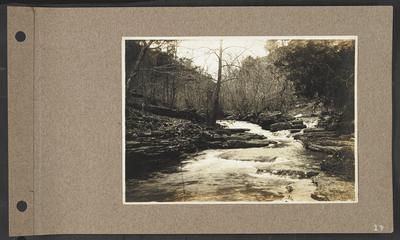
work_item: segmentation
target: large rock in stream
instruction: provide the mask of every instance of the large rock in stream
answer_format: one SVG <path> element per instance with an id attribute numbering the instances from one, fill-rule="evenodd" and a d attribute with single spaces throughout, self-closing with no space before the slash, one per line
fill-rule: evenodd
<path id="1" fill-rule="evenodd" d="M 283 122 L 275 123 L 270 126 L 270 131 L 275 132 L 273 131 L 278 131 L 292 129 L 302 129 L 306 128 L 306 124 L 305 126 L 302 120 L 293 120 L 295 121 L 287 122 Z"/>
<path id="2" fill-rule="evenodd" d="M 259 124 L 263 129 L 273 131 L 277 131 L 291 129 L 302 129 L 307 127 L 304 124 L 303 120 L 299 119 L 297 119 L 294 117 L 290 115 L 284 114 L 278 111 L 274 111 L 276 112 L 268 112 L 260 113 L 258 116 L 258 120 L 257 124 Z"/>
<path id="3" fill-rule="evenodd" d="M 275 123 L 270 126 L 270 130 L 273 132 L 275 131 L 279 131 L 283 130 L 290 129 L 292 125 L 288 122 L 278 122 L 280 123 Z"/>
<path id="4" fill-rule="evenodd" d="M 278 111 L 274 111 L 276 112 L 268 112 L 260 113 L 258 117 L 258 123 L 262 128 L 266 130 L 270 130 L 271 129 L 271 125 L 276 123 L 285 121 L 287 120 L 285 116 L 280 112 Z"/>

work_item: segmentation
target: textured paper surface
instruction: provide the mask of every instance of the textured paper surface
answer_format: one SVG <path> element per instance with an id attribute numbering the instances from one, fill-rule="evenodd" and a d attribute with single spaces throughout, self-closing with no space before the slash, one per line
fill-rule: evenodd
<path id="1" fill-rule="evenodd" d="M 8 7 L 9 89 L 10 235 L 86 233 L 108 234 L 181 233 L 374 233 L 375 224 L 384 226 L 383 232 L 392 232 L 391 105 L 391 73 L 392 7 L 237 7 L 215 8 L 38 8 Z M 328 204 L 214 204 L 122 205 L 122 160 L 121 42 L 123 36 L 297 36 L 358 35 L 358 152 L 359 188 L 358 203 Z M 14 206 L 20 198 L 28 202 L 28 210 L 22 214 Z M 28 39 L 22 43 L 15 42 L 14 36 L 16 31 L 25 31 Z"/>
<path id="2" fill-rule="evenodd" d="M 33 37 L 34 33 L 34 25 L 33 27 L 34 14 L 33 9 L 27 8 L 12 9 L 8 8 L 8 68 L 8 130 L 9 140 L 8 144 L 9 148 L 8 154 L 9 158 L 9 218 L 10 234 L 14 228 L 18 228 L 18 235 L 28 235 L 33 233 L 33 219 L 34 207 L 33 203 L 34 193 L 33 167 L 34 163 L 33 158 L 34 149 L 33 144 L 33 118 L 34 114 L 33 109 L 33 84 L 34 76 L 33 67 L 34 41 Z M 15 33 L 19 31 L 24 31 L 28 38 L 23 42 L 17 42 L 15 39 Z M 19 212 L 16 207 L 18 201 L 25 201 L 28 207 L 25 212 Z"/>

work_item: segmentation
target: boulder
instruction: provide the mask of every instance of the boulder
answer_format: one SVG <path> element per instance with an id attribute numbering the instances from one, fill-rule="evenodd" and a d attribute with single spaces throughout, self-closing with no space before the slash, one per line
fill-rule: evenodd
<path id="1" fill-rule="evenodd" d="M 275 131 L 285 130 L 288 129 L 292 128 L 292 125 L 288 122 L 278 122 L 280 123 L 275 123 L 270 126 L 270 130 L 274 132 Z"/>
<path id="2" fill-rule="evenodd" d="M 301 120 L 297 120 L 292 116 L 285 114 L 280 113 L 282 112 L 276 111 L 274 112 L 264 112 L 259 114 L 258 117 L 258 122 L 257 122 L 263 129 L 267 130 L 271 130 L 271 127 L 273 124 L 285 122 L 296 121 L 293 123 L 298 124 L 303 123 L 303 121 Z"/>
<path id="3" fill-rule="evenodd" d="M 265 136 L 249 133 L 237 133 L 239 134 L 234 134 L 230 136 L 229 137 L 230 140 L 251 140 L 262 139 L 266 139 L 266 137 Z"/>
<path id="4" fill-rule="evenodd" d="M 332 131 L 319 131 L 317 132 L 305 132 L 304 135 L 306 137 L 332 137 L 337 136 L 337 133 L 336 133 Z"/>
<path id="5" fill-rule="evenodd" d="M 303 120 L 297 119 L 296 120 L 292 120 L 291 123 L 291 124 L 296 125 L 302 125 L 304 123 Z"/>
<path id="6" fill-rule="evenodd" d="M 266 112 L 260 113 L 258 117 L 258 122 L 260 126 L 264 129 L 269 130 L 271 125 L 278 122 L 282 121 L 282 113 L 278 111 L 274 112 Z"/>
<path id="7" fill-rule="evenodd" d="M 323 128 L 307 128 L 309 129 L 305 129 L 304 132 L 304 133 L 313 132 L 320 132 L 327 131 Z"/>
<path id="8" fill-rule="evenodd" d="M 291 124 L 291 129 L 303 129 L 308 127 L 302 123 L 300 124 Z"/>
<path id="9" fill-rule="evenodd" d="M 318 194 L 312 193 L 311 196 L 311 198 L 315 199 L 313 200 L 322 201 L 329 201 L 329 199 L 325 196 Z"/>
<path id="10" fill-rule="evenodd" d="M 289 193 L 293 192 L 294 189 L 293 186 L 289 185 L 287 185 L 286 188 L 288 192 Z"/>
<path id="11" fill-rule="evenodd" d="M 296 118 L 290 115 L 286 114 L 284 115 L 282 115 L 282 119 L 285 121 L 292 121 L 296 120 Z"/>
<path id="12" fill-rule="evenodd" d="M 249 121 L 252 122 L 256 121 L 257 117 L 257 114 L 253 112 L 254 113 L 250 113 L 242 117 L 241 120 L 245 121 Z"/>

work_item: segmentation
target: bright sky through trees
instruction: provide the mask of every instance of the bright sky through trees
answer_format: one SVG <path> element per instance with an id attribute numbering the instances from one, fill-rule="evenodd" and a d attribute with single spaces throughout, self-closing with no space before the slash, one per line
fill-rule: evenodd
<path id="1" fill-rule="evenodd" d="M 197 39 L 186 39 L 179 41 L 177 52 L 177 56 L 192 59 L 194 65 L 204 68 L 209 73 L 215 78 L 216 78 L 218 67 L 218 61 L 216 55 L 212 53 L 212 50 L 216 51 L 219 48 L 220 38 L 199 38 Z M 239 62 L 248 56 L 259 57 L 268 55 L 265 47 L 266 39 L 246 37 L 237 37 L 233 38 L 223 38 L 223 48 L 225 49 L 223 59 L 229 62 L 235 59 Z"/>

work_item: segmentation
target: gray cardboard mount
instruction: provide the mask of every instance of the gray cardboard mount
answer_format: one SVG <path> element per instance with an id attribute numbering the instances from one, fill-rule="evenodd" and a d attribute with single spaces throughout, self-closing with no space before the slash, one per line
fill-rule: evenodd
<path id="1" fill-rule="evenodd" d="M 374 7 L 282 7 L 110 8 L 46 8 L 8 7 L 9 164 L 9 207 L 10 235 L 72 234 L 221 233 L 375 233 L 377 225 L 379 232 L 393 232 L 391 164 L 392 107 L 391 84 L 392 8 L 384 6 Z M 124 36 L 327 36 L 349 35 L 358 37 L 357 115 L 358 119 L 358 203 L 324 204 L 155 204 L 123 205 L 122 192 L 122 121 L 121 41 Z M 24 42 L 17 42 L 14 36 L 17 31 L 25 31 L 27 38 Z M 21 200 L 27 201 L 28 209 L 19 213 L 15 204 Z"/>

